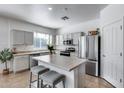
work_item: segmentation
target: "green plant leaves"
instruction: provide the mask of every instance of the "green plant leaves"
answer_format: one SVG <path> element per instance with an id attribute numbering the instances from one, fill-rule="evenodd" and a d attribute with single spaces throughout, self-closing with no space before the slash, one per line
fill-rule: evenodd
<path id="1" fill-rule="evenodd" d="M 11 50 L 7 48 L 6 48 L 0 52 L 0 59 L 2 63 L 6 62 L 12 59 L 13 58 L 13 54 Z"/>

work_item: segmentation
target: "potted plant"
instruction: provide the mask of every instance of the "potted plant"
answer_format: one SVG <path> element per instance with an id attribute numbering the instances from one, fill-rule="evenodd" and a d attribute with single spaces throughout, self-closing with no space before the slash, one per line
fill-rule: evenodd
<path id="1" fill-rule="evenodd" d="M 49 51 L 50 51 L 50 54 L 52 54 L 54 49 L 53 45 L 49 45 L 47 46 Z"/>
<path id="2" fill-rule="evenodd" d="M 9 61 L 13 58 L 13 54 L 11 50 L 7 48 L 3 50 L 0 52 L 0 61 L 5 64 L 5 69 L 3 69 L 3 74 L 9 74 L 9 68 L 7 66 L 7 61 Z"/>

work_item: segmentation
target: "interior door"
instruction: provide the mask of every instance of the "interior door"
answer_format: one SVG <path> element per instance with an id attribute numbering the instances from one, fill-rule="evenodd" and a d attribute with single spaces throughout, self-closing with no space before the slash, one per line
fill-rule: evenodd
<path id="1" fill-rule="evenodd" d="M 101 60 L 102 74 L 104 79 L 105 79 L 116 87 L 123 87 L 123 33 L 122 24 L 122 20 L 119 20 L 115 22 L 104 27 L 102 31 L 102 47 L 101 45 L 102 53 Z"/>

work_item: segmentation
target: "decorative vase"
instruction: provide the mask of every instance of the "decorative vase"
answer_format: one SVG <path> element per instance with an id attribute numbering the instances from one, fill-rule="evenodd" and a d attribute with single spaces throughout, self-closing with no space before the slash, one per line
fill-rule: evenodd
<path id="1" fill-rule="evenodd" d="M 52 50 L 50 50 L 50 54 L 52 55 Z"/>

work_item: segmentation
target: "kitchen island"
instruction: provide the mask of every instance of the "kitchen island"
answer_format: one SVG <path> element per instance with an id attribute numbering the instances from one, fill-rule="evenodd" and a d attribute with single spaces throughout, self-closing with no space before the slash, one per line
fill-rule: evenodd
<path id="1" fill-rule="evenodd" d="M 75 56 L 71 56 L 69 57 L 65 56 L 61 56 L 58 54 L 54 54 L 52 55 L 48 55 L 33 57 L 32 59 L 34 60 L 38 60 L 39 65 L 42 65 L 51 69 L 52 70 L 57 71 L 57 72 L 65 75 L 66 76 L 65 87 L 68 88 L 77 88 L 84 87 L 85 79 L 84 81 L 85 69 L 85 65 L 86 59 L 81 59 Z M 61 83 L 56 86 L 58 87 L 62 87 L 62 84 Z"/>

